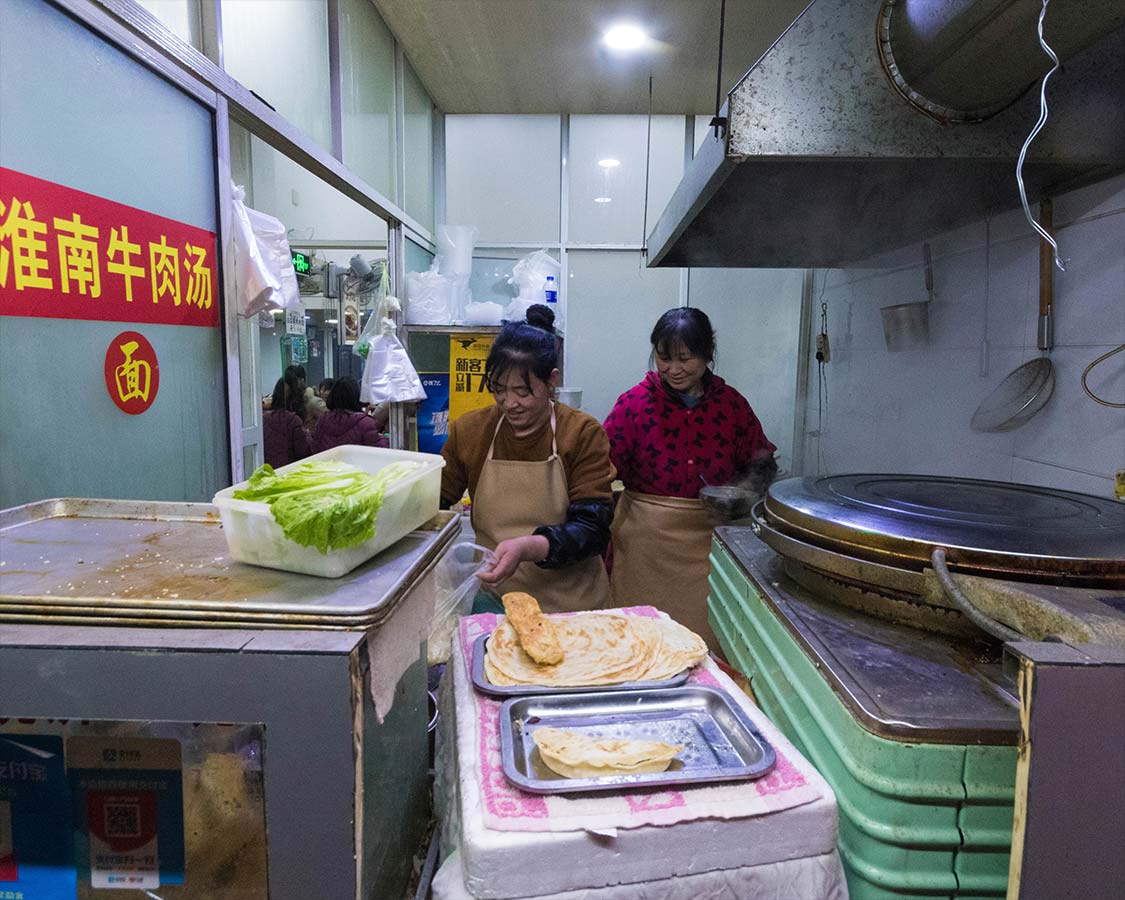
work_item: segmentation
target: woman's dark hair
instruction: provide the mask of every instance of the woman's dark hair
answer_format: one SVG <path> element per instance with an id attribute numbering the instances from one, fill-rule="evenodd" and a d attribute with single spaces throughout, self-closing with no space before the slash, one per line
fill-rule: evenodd
<path id="1" fill-rule="evenodd" d="M 299 364 L 294 364 L 287 367 L 285 371 L 285 375 L 293 374 L 302 382 L 307 382 L 307 375 L 305 367 Z"/>
<path id="2" fill-rule="evenodd" d="M 317 388 L 317 394 L 325 394 L 331 391 L 336 382 L 336 380 L 332 378 L 326 378 L 320 382 Z"/>
<path id="3" fill-rule="evenodd" d="M 335 381 L 326 401 L 327 409 L 332 410 L 340 410 L 356 412 L 361 411 L 360 402 L 360 388 L 356 378 L 349 376 L 344 376 Z"/>
<path id="4" fill-rule="evenodd" d="M 271 401 L 270 411 L 277 411 L 285 409 L 296 413 L 304 419 L 305 409 L 305 397 L 297 377 L 289 367 L 281 378 L 276 382 Z"/>
<path id="5" fill-rule="evenodd" d="M 527 309 L 526 318 L 527 324 L 541 329 L 553 334 L 554 330 L 555 314 L 553 310 L 548 306 L 544 304 L 534 304 Z"/>
<path id="6" fill-rule="evenodd" d="M 529 390 L 531 386 L 529 375 L 533 375 L 547 383 L 558 364 L 558 353 L 554 334 L 525 322 L 515 322 L 504 326 L 495 339 L 485 364 L 485 379 L 490 388 L 512 370 L 518 370 Z"/>
<path id="7" fill-rule="evenodd" d="M 682 307 L 667 310 L 658 320 L 650 336 L 653 351 L 650 357 L 650 366 L 654 364 L 655 356 L 670 357 L 677 349 L 682 348 L 693 356 L 713 362 L 716 348 L 715 333 L 708 316 L 698 308 Z"/>

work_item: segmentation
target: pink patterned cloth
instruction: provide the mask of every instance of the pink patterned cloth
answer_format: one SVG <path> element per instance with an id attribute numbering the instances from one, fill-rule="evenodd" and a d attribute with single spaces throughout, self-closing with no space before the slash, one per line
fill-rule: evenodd
<path id="1" fill-rule="evenodd" d="M 784 752 L 784 741 L 756 706 L 723 674 L 709 657 L 692 672 L 688 683 L 721 689 L 740 706 L 774 746 L 778 763 L 768 775 L 751 781 L 688 785 L 676 790 L 646 790 L 637 793 L 613 792 L 562 795 L 540 795 L 523 792 L 508 781 L 502 767 L 499 714 L 502 701 L 478 693 L 471 685 L 472 655 L 476 638 L 495 629 L 502 617 L 493 613 L 462 617 L 457 652 L 463 663 L 454 665 L 458 752 L 461 777 L 474 777 L 482 786 L 485 827 L 503 831 L 598 831 L 654 825 L 667 825 L 704 818 L 734 819 L 772 813 L 810 803 L 822 796 L 818 787 L 810 783 Z M 665 615 L 650 606 L 614 610 L 628 614 L 656 617 Z"/>

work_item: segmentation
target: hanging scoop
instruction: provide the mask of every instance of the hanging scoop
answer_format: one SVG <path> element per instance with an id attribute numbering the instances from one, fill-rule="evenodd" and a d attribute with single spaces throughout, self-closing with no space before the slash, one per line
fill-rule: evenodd
<path id="1" fill-rule="evenodd" d="M 970 425 L 974 432 L 999 432 L 1010 431 L 1023 425 L 1044 407 L 1052 395 L 1055 383 L 1055 376 L 1049 353 L 1053 346 L 1053 254 L 1051 246 L 1046 240 L 1040 240 L 1038 346 L 1044 355 L 1023 364 L 1010 373 L 982 402 L 973 415 Z M 1049 232 L 1052 226 L 1052 202 L 1048 197 L 1040 201 L 1040 225 Z"/>

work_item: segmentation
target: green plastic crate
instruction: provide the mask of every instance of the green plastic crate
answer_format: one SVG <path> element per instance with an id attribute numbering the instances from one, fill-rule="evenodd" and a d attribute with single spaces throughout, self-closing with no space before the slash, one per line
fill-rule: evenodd
<path id="1" fill-rule="evenodd" d="M 840 815 L 839 842 L 852 900 L 879 900 L 908 897 L 918 900 L 948 900 L 955 897 L 1006 897 L 1017 750 L 1013 747 L 899 742 L 880 737 L 861 727 L 810 658 L 763 601 L 736 561 L 716 542 L 711 553 L 710 622 L 730 661 L 749 677 L 762 709 L 834 787 Z"/>

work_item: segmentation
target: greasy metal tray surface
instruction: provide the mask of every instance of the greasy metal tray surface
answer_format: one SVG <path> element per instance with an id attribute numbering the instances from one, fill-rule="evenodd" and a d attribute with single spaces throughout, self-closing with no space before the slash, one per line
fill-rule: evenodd
<path id="1" fill-rule="evenodd" d="M 363 628 L 378 624 L 439 557 L 460 528 L 459 517 L 446 511 L 340 579 L 329 579 L 248 565 L 231 560 L 216 509 L 212 504 L 69 498 L 43 501 L 0 511 L 0 621 L 49 621 L 73 623 L 220 627 Z"/>
<path id="2" fill-rule="evenodd" d="M 650 690 L 673 687 L 684 684 L 689 676 L 690 670 L 686 669 L 671 678 L 651 681 L 622 682 L 617 684 L 569 687 L 561 687 L 545 685 L 525 685 L 501 686 L 491 683 L 484 670 L 484 661 L 487 640 L 491 634 L 479 636 L 474 643 L 472 658 L 472 683 L 481 692 L 496 697 L 513 697 L 546 694 L 582 694 L 595 692 L 633 690 Z"/>
<path id="3" fill-rule="evenodd" d="M 712 688 L 694 685 L 640 692 L 608 691 L 578 695 L 548 695 L 510 699 L 502 705 L 500 714 L 502 762 L 505 776 L 520 789 L 535 793 L 563 793 L 628 789 L 757 778 L 769 772 L 776 763 L 775 751 L 737 704 L 723 692 Z M 565 778 L 546 768 L 532 737 L 537 728 L 548 726 L 578 732 L 593 737 L 615 739 L 648 739 L 683 745 L 684 749 L 665 772 L 581 779 Z"/>

